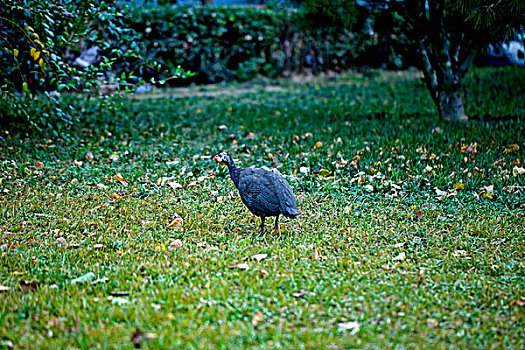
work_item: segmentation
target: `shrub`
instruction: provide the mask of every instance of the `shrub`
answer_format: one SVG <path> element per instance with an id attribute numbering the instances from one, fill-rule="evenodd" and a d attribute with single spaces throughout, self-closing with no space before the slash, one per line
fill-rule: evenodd
<path id="1" fill-rule="evenodd" d="M 146 56 L 172 68 L 183 62 L 184 66 L 197 74 L 190 80 L 185 80 L 184 85 L 190 82 L 205 83 L 227 80 L 243 80 L 250 79 L 259 74 L 272 77 L 308 70 L 315 72 L 332 70 L 337 71 L 369 63 L 367 54 L 379 52 L 375 48 L 378 44 L 377 37 L 370 34 L 370 27 L 373 22 L 366 10 L 354 6 L 355 10 L 350 17 L 326 27 L 313 25 L 310 10 L 252 7 L 212 7 L 157 6 L 134 8 L 128 24 L 135 30 L 142 49 Z M 373 63 L 379 66 L 385 59 L 385 58 Z"/>

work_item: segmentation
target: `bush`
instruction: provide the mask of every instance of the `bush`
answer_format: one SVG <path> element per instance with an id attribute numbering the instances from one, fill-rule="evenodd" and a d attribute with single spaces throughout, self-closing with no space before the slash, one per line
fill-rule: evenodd
<path id="1" fill-rule="evenodd" d="M 3 122 L 10 122 L 35 129 L 53 129 L 56 134 L 75 119 L 75 109 L 69 107 L 64 109 L 51 91 L 61 92 L 68 91 L 81 91 L 97 95 L 102 84 L 111 83 L 113 88 L 127 90 L 140 81 L 130 68 L 142 68 L 146 64 L 139 56 L 139 47 L 133 37 L 134 33 L 125 26 L 126 7 L 119 5 L 117 0 L 100 1 L 96 0 L 69 0 L 59 1 L 12 0 L 0 7 L 0 93 L 2 97 L 0 107 L 3 113 Z M 98 46 L 98 59 L 96 63 L 84 68 L 72 64 L 82 51 Z M 175 71 L 182 74 L 180 68 Z"/>
<path id="2" fill-rule="evenodd" d="M 244 7 L 211 7 L 156 6 L 135 8 L 132 12 L 129 25 L 135 30 L 142 49 L 149 59 L 153 59 L 172 69 L 182 62 L 186 68 L 196 73 L 194 77 L 183 82 L 212 83 L 227 80 L 246 80 L 258 75 L 273 77 L 308 70 L 316 72 L 333 70 L 337 71 L 369 63 L 368 54 L 377 52 L 378 39 L 369 31 L 373 22 L 368 12 L 362 8 L 355 7 L 351 17 L 326 27 L 312 25 L 311 10 L 286 10 L 278 8 Z M 372 63 L 378 65 L 387 60 L 385 55 Z"/>

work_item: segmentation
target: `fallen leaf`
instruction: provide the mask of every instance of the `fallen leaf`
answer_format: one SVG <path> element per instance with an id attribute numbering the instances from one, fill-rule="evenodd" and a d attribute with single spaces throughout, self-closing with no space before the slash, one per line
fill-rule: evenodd
<path id="1" fill-rule="evenodd" d="M 60 324 L 65 320 L 67 320 L 67 318 L 63 317 L 55 317 L 51 319 L 47 322 L 47 326 L 49 327 L 53 327 L 56 326 Z"/>
<path id="2" fill-rule="evenodd" d="M 374 192 L 374 187 L 372 185 L 368 184 L 369 185 L 365 185 L 364 188 L 371 192 Z"/>
<path id="3" fill-rule="evenodd" d="M 167 185 L 173 189 L 175 190 L 179 189 L 183 187 L 180 183 L 176 182 L 167 182 Z"/>
<path id="4" fill-rule="evenodd" d="M 246 263 L 240 263 L 229 267 L 230 269 L 234 269 L 247 270 L 249 269 L 249 265 Z"/>
<path id="5" fill-rule="evenodd" d="M 118 297 L 114 297 L 110 296 L 109 298 L 111 298 L 108 300 L 111 300 L 112 304 L 117 305 L 124 305 L 129 303 L 129 300 L 125 298 Z"/>
<path id="6" fill-rule="evenodd" d="M 10 349 L 14 348 L 14 342 L 8 339 L 2 339 L 4 340 L 0 340 L 0 348 Z"/>
<path id="7" fill-rule="evenodd" d="M 29 282 L 22 280 L 21 279 L 19 283 L 24 292 L 32 292 L 36 290 L 37 290 L 40 285 L 40 282 L 35 281 Z"/>
<path id="8" fill-rule="evenodd" d="M 400 254 L 393 258 L 393 260 L 404 260 L 406 258 L 406 254 L 405 252 L 401 252 Z"/>
<path id="9" fill-rule="evenodd" d="M 438 196 L 445 196 L 449 193 L 448 192 L 440 190 L 441 189 L 435 188 L 435 191 Z"/>
<path id="10" fill-rule="evenodd" d="M 294 292 L 292 295 L 297 298 L 304 297 L 302 296 L 308 295 L 315 296 L 316 294 L 305 289 L 303 289 L 298 292 Z"/>
<path id="11" fill-rule="evenodd" d="M 89 160 L 93 160 L 94 158 L 94 157 L 91 151 L 89 150 L 88 150 L 85 158 L 89 161 Z"/>
<path id="12" fill-rule="evenodd" d="M 38 168 L 42 168 L 44 167 L 44 163 L 40 161 L 35 161 L 35 166 L 38 170 Z"/>
<path id="13" fill-rule="evenodd" d="M 457 250 L 452 253 L 452 256 L 458 258 L 456 257 L 466 256 L 467 254 L 468 253 L 464 250 Z"/>
<path id="14" fill-rule="evenodd" d="M 179 217 L 180 218 L 176 218 L 167 226 L 168 228 L 175 227 L 183 227 L 183 219 Z"/>
<path id="15" fill-rule="evenodd" d="M 516 304 L 521 307 L 524 307 L 525 305 L 525 298 L 524 296 L 520 296 L 517 301 Z"/>
<path id="16" fill-rule="evenodd" d="M 264 278 L 268 276 L 269 274 L 266 270 L 262 269 L 260 273 L 260 277 Z"/>
<path id="17" fill-rule="evenodd" d="M 170 250 L 179 249 L 182 247 L 182 241 L 179 239 L 177 239 L 173 241 L 170 245 L 168 249 Z"/>
<path id="18" fill-rule="evenodd" d="M 432 318 L 428 318 L 430 319 L 427 319 L 427 326 L 431 328 L 434 328 L 438 326 L 439 324 L 439 323 L 436 319 Z"/>
<path id="19" fill-rule="evenodd" d="M 424 215 L 424 212 L 419 210 L 415 212 L 414 219 L 415 221 L 419 221 Z"/>
<path id="20" fill-rule="evenodd" d="M 111 291 L 113 292 L 109 292 L 109 295 L 118 297 L 127 296 L 131 294 L 131 291 Z"/>
<path id="21" fill-rule="evenodd" d="M 359 323 L 356 321 L 352 321 L 348 322 L 339 323 L 337 327 L 341 330 L 347 330 L 351 331 L 351 334 L 355 334 L 359 331 L 360 327 Z"/>
<path id="22" fill-rule="evenodd" d="M 317 141 L 315 145 L 315 148 L 321 148 L 323 144 L 322 143 L 321 141 Z"/>
<path id="23" fill-rule="evenodd" d="M 67 246 L 67 243 L 65 238 L 63 237 L 58 237 L 55 242 L 55 244 L 59 245 L 60 246 Z"/>
<path id="24" fill-rule="evenodd" d="M 253 326 L 255 326 L 262 322 L 264 319 L 264 315 L 259 311 L 252 317 L 252 321 L 251 322 Z"/>
<path id="25" fill-rule="evenodd" d="M 110 279 L 106 277 L 102 277 L 104 278 L 101 278 L 91 282 L 92 285 L 94 285 L 107 282 Z"/>
<path id="26" fill-rule="evenodd" d="M 321 258 L 321 256 L 317 249 L 316 249 L 311 253 L 310 258 L 312 260 L 320 260 Z"/>
<path id="27" fill-rule="evenodd" d="M 253 256 L 252 255 L 252 259 L 257 261 L 258 262 L 259 262 L 268 256 L 268 254 L 257 254 Z"/>
<path id="28" fill-rule="evenodd" d="M 327 177 L 331 175 L 332 174 L 329 170 L 325 169 L 321 169 L 319 172 L 319 177 Z"/>
<path id="29" fill-rule="evenodd" d="M 521 167 L 518 167 L 516 165 L 513 169 L 513 176 L 515 177 L 520 176 L 525 174 L 525 168 Z"/>
<path id="30" fill-rule="evenodd" d="M 454 184 L 453 188 L 456 190 L 460 191 L 464 190 L 465 187 L 463 183 L 458 183 Z"/>
<path id="31" fill-rule="evenodd" d="M 123 186 L 127 186 L 128 184 L 119 172 L 116 176 L 115 174 L 115 179 L 119 181 Z"/>
<path id="32" fill-rule="evenodd" d="M 73 284 L 89 282 L 93 281 L 96 277 L 94 273 L 93 272 L 89 272 L 89 273 L 83 275 L 79 277 L 72 280 L 71 279 L 71 284 Z"/>
<path id="33" fill-rule="evenodd" d="M 510 145 L 505 149 L 503 153 L 509 153 L 519 151 L 520 147 L 520 146 L 516 144 L 511 144 L 513 145 Z"/>

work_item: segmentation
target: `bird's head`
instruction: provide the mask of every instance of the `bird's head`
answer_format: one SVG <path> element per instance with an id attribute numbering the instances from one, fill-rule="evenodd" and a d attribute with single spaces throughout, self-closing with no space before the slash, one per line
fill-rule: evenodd
<path id="1" fill-rule="evenodd" d="M 226 165 L 233 164 L 233 160 L 229 154 L 225 151 L 223 151 L 221 152 L 215 156 L 214 157 L 213 159 L 219 163 Z"/>

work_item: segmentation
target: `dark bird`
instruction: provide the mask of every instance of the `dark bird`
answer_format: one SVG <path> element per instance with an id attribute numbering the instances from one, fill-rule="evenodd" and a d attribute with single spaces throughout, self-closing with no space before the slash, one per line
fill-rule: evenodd
<path id="1" fill-rule="evenodd" d="M 242 201 L 253 214 L 261 218 L 261 233 L 264 232 L 265 217 L 276 216 L 274 229 L 280 233 L 278 221 L 280 213 L 289 218 L 294 218 L 301 214 L 297 209 L 296 199 L 290 186 L 286 180 L 281 176 L 273 172 L 257 168 L 239 168 L 234 165 L 234 161 L 227 152 L 223 151 L 212 159 L 228 166 L 230 176 L 241 197 Z"/>

